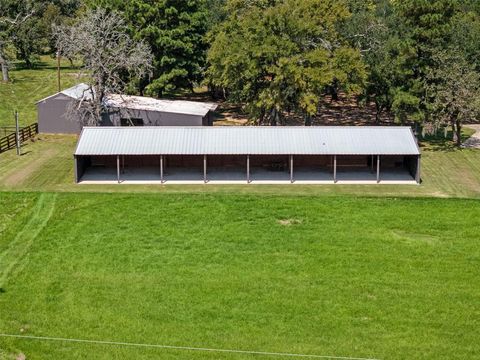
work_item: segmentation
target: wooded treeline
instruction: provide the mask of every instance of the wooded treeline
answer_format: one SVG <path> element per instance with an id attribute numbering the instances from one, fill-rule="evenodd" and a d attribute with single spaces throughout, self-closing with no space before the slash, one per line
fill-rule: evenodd
<path id="1" fill-rule="evenodd" d="M 163 0 L 1 0 L 0 5 L 0 59 L 4 80 L 8 80 L 8 63 L 18 60 L 33 68 L 39 54 L 55 54 L 59 47 L 54 34 L 59 25 L 72 26 L 80 19 L 102 9 L 116 13 L 123 18 L 128 36 L 149 46 L 153 60 L 150 72 L 131 77 L 126 73 L 120 74 L 126 78 L 124 91 L 154 96 L 162 96 L 201 85 L 208 86 L 213 96 L 244 104 L 244 108 L 255 124 L 284 124 L 286 113 L 301 116 L 307 125 L 312 124 L 320 108 L 320 99 L 328 93 L 335 100 L 340 92 L 353 96 L 361 103 L 374 102 L 378 117 L 388 110 L 400 124 L 416 123 L 431 131 L 449 124 L 460 142 L 461 124 L 478 116 L 480 105 L 480 3 L 476 0 Z"/>

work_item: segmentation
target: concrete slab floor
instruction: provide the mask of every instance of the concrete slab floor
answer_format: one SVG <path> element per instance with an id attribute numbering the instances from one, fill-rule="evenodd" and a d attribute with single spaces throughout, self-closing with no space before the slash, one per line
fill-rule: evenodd
<path id="1" fill-rule="evenodd" d="M 120 184 L 205 184 L 202 169 L 167 169 L 164 174 L 164 182 L 161 181 L 159 169 L 155 168 L 145 168 L 133 169 L 129 168 L 124 170 L 120 175 Z M 227 185 L 232 184 L 247 184 L 247 177 L 246 170 L 222 168 L 218 169 L 212 168 L 207 171 L 207 184 Z M 271 171 L 260 168 L 251 168 L 249 184 L 292 184 L 290 180 L 290 173 L 286 171 Z M 294 179 L 293 184 L 334 184 L 333 174 L 327 170 L 307 169 L 294 170 Z M 118 184 L 116 168 L 88 168 L 81 179 L 80 184 Z M 337 184 L 377 184 L 376 174 L 367 169 L 357 170 L 342 170 L 337 173 Z M 381 170 L 381 179 L 379 184 L 417 184 L 415 180 L 406 170 L 400 169 Z"/>

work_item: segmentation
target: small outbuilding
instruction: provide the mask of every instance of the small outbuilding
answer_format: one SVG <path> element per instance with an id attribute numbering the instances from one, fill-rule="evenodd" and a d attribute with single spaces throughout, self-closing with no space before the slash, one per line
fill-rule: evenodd
<path id="1" fill-rule="evenodd" d="M 82 126 L 80 122 L 68 118 L 67 114 L 70 108 L 74 105 L 74 101 L 84 100 L 88 101 L 92 99 L 92 94 L 88 85 L 84 84 L 80 84 L 50 96 L 41 100 L 36 103 L 37 107 L 37 113 L 38 129 L 39 133 L 68 134 L 77 134 L 81 132 Z"/>
<path id="2" fill-rule="evenodd" d="M 214 112 L 218 106 L 213 103 L 208 103 L 178 100 L 166 100 L 147 97 L 111 94 L 106 97 L 105 106 L 110 110 L 101 121 L 100 126 L 213 126 Z M 70 107 L 80 100 L 89 101 L 93 98 L 92 89 L 86 84 L 79 84 L 75 86 L 41 100 L 37 104 L 39 133 L 56 133 L 77 134 L 81 132 L 82 126 L 80 121 L 67 117 Z"/>
<path id="3" fill-rule="evenodd" d="M 310 184 L 349 183 L 415 184 L 420 183 L 420 151 L 413 133 L 410 127 L 338 127 L 117 127 L 84 127 L 74 154 L 75 164 L 75 182 L 80 183 L 127 183 L 190 184 L 203 183 L 212 184 L 257 183 L 276 184 L 287 183 Z"/>

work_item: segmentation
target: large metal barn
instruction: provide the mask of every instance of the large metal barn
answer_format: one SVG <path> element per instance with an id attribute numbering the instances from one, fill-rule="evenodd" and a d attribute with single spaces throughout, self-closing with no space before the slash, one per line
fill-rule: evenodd
<path id="1" fill-rule="evenodd" d="M 83 129 L 74 155 L 75 163 L 75 182 L 80 183 L 169 184 L 323 184 L 420 184 L 420 152 L 410 127 L 338 127 L 87 127 Z"/>

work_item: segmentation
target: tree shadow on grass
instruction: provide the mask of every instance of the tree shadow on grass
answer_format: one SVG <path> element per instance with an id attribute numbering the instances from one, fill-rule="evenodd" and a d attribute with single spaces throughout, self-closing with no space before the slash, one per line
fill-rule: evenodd
<path id="1" fill-rule="evenodd" d="M 42 61 L 41 60 L 33 62 L 32 66 L 28 67 L 25 62 L 19 61 L 13 63 L 13 68 L 12 70 L 20 72 L 24 71 L 43 70 L 56 70 L 57 66 L 54 58 L 52 62 Z M 68 63 L 62 62 L 60 66 L 61 70 L 70 70 L 74 71 L 79 69 L 79 67 L 74 65 L 74 66 Z"/>
<path id="2" fill-rule="evenodd" d="M 457 146 L 453 140 L 453 133 L 451 130 L 447 132 L 446 137 L 442 134 L 427 135 L 420 140 L 420 145 L 423 150 L 432 151 L 452 152 L 460 150 L 461 148 Z M 463 143 L 472 136 L 471 131 L 466 131 L 462 131 L 461 142 Z"/>

